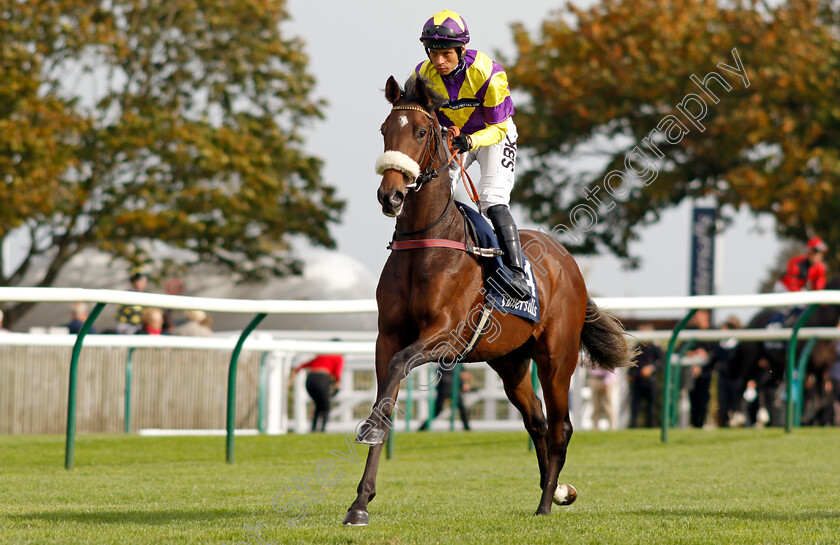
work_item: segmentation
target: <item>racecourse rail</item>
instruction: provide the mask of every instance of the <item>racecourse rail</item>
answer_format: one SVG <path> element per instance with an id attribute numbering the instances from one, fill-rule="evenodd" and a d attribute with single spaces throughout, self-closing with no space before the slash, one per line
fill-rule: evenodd
<path id="1" fill-rule="evenodd" d="M 336 342 L 254 339 L 247 338 L 268 314 L 324 314 L 377 312 L 375 300 L 302 301 L 298 300 L 280 300 L 266 301 L 180 296 L 122 291 L 74 288 L 0 288 L 0 301 L 17 302 L 87 302 L 95 305 L 79 334 L 74 338 L 25 334 L 9 334 L 0 336 L 0 345 L 49 345 L 56 346 L 73 345 L 70 368 L 65 463 L 68 470 L 73 468 L 75 442 L 76 388 L 79 355 L 86 335 L 106 304 L 133 305 L 171 309 L 250 314 L 255 316 L 236 340 L 223 338 L 197 339 L 183 337 L 97 336 L 86 339 L 89 346 L 141 346 L 232 349 L 228 378 L 226 460 L 232 464 L 234 459 L 234 413 L 236 394 L 236 374 L 238 358 L 243 348 L 262 351 L 315 352 L 336 349 Z M 593 298 L 600 307 L 611 312 L 630 310 L 682 310 L 687 312 L 672 331 L 631 332 L 639 340 L 668 340 L 663 399 L 662 441 L 667 443 L 674 386 L 672 376 L 672 357 L 678 340 L 695 339 L 789 340 L 786 380 L 786 392 L 793 392 L 797 339 L 826 339 L 839 337 L 837 328 L 802 328 L 818 304 L 840 304 L 840 290 L 820 291 L 749 295 L 615 298 L 611 297 Z M 698 309 L 803 306 L 807 307 L 792 328 L 769 330 L 711 330 L 701 331 L 683 330 Z M 341 342 L 340 347 L 343 353 L 370 354 L 374 353 L 374 342 Z M 786 431 L 791 432 L 793 427 L 794 395 L 787 395 Z M 803 367 L 807 350 L 803 350 L 798 367 Z"/>

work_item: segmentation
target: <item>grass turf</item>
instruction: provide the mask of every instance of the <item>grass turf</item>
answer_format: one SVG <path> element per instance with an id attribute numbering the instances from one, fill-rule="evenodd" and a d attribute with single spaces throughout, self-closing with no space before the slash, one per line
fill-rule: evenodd
<path id="1" fill-rule="evenodd" d="M 71 473 L 63 469 L 64 439 L 59 436 L 0 436 L 0 542 L 9 543 L 279 543 L 359 544 L 494 543 L 739 544 L 840 543 L 840 429 L 800 429 L 790 436 L 775 430 L 673 431 L 670 445 L 661 445 L 657 431 L 579 432 L 574 436 L 560 481 L 575 485 L 580 493 L 575 505 L 554 508 L 551 516 L 533 517 L 539 499 L 538 470 L 533 452 L 527 451 L 525 433 L 459 433 L 397 434 L 395 459 L 381 461 L 377 497 L 370 505 L 371 525 L 363 528 L 340 526 L 363 469 L 367 448 L 354 445 L 360 461 L 355 462 L 342 434 L 236 438 L 236 465 L 224 464 L 224 438 L 155 438 L 132 436 L 79 436 L 76 448 L 76 467 Z M 305 501 L 296 483 L 306 482 L 319 499 Z M 325 490 L 315 483 L 318 470 L 324 480 L 339 481 Z M 272 508 L 272 497 L 286 486 L 275 502 L 284 512 Z M 295 525 L 289 524 L 305 505 L 306 511 Z"/>

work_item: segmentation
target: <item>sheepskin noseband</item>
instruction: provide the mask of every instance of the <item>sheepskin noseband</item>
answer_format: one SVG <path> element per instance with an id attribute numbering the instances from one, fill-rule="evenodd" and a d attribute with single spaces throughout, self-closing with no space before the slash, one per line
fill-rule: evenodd
<path id="1" fill-rule="evenodd" d="M 408 176 L 411 180 L 415 180 L 419 176 L 420 172 L 419 164 L 410 157 L 399 151 L 392 150 L 386 151 L 376 159 L 375 170 L 378 175 L 382 175 L 387 169 L 394 169 Z"/>

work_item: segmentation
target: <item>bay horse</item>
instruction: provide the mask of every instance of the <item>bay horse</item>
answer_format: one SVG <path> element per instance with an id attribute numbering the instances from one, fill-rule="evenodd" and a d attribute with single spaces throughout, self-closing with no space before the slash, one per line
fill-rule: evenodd
<path id="1" fill-rule="evenodd" d="M 378 307 L 378 332 L 375 351 L 377 394 L 372 413 L 357 430 L 357 442 L 371 446 L 356 497 L 342 522 L 346 525 L 368 525 L 368 503 L 376 496 L 375 479 L 383 444 L 387 438 L 401 380 L 416 366 L 435 361 L 444 363 L 485 361 L 501 377 L 507 397 L 522 415 L 524 424 L 534 443 L 540 472 L 542 493 L 536 514 L 549 514 L 553 501 L 571 503 L 572 494 L 556 500 L 555 494 L 572 432 L 568 403 L 570 381 L 577 364 L 581 345 L 600 368 L 611 370 L 631 364 L 632 356 L 619 321 L 597 307 L 588 294 L 579 268 L 569 253 L 548 234 L 526 230 L 521 232 L 522 244 L 535 270 L 536 288 L 542 308 L 539 324 L 493 308 L 489 318 L 481 311 L 484 304 L 482 269 L 474 255 L 444 246 L 392 251 L 384 267 L 375 293 Z M 450 153 L 435 112 L 444 102 L 422 79 L 410 78 L 403 91 L 392 75 L 386 83 L 385 96 L 393 108 L 380 128 L 386 150 L 376 163 L 382 178 L 377 194 L 384 215 L 396 218 L 395 239 L 469 242 L 463 218 L 453 205 L 453 190 L 447 167 Z M 548 414 L 544 415 L 531 383 L 530 361 L 535 360 Z"/>

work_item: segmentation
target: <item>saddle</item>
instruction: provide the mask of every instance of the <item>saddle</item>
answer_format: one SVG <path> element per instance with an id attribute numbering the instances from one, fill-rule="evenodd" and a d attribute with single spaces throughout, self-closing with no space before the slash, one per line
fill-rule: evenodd
<path id="1" fill-rule="evenodd" d="M 793 327 L 798 318 L 803 311 L 803 307 L 794 307 L 788 311 L 779 310 L 781 311 L 774 313 L 765 327 L 765 329 L 779 329 Z M 767 340 L 763 342 L 765 349 L 782 351 L 787 349 L 788 341 L 778 340 Z"/>
<path id="2" fill-rule="evenodd" d="M 537 323 L 540 321 L 540 308 L 533 269 L 525 254 L 523 257 L 523 266 L 531 297 L 528 301 L 521 301 L 508 296 L 505 289 L 509 284 L 512 274 L 504 265 L 501 258 L 502 252 L 490 221 L 470 206 L 458 201 L 451 201 L 450 206 L 454 203 L 464 220 L 468 242 L 462 242 L 449 239 L 429 239 L 395 240 L 397 231 L 387 247 L 391 251 L 409 250 L 427 248 L 448 248 L 463 251 L 475 256 L 481 265 L 484 281 L 485 311 L 498 310 L 506 314 L 511 313 Z"/>
<path id="3" fill-rule="evenodd" d="M 496 309 L 519 316 L 537 323 L 540 321 L 540 308 L 534 275 L 533 268 L 528 260 L 527 255 L 523 253 L 524 267 L 531 297 L 530 301 L 520 301 L 512 298 L 504 293 L 504 287 L 508 284 L 512 274 L 504 265 L 501 258 L 502 252 L 499 247 L 498 240 L 490 222 L 472 207 L 459 201 L 455 201 L 456 207 L 464 219 L 466 233 L 473 244 L 467 243 L 474 250 L 470 252 L 477 256 L 483 272 L 485 293 L 485 305 L 491 305 Z"/>

